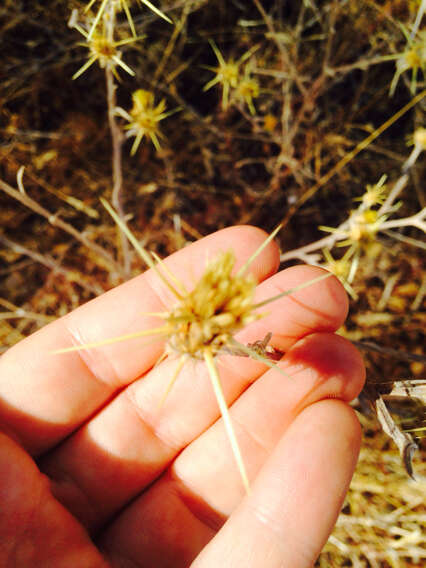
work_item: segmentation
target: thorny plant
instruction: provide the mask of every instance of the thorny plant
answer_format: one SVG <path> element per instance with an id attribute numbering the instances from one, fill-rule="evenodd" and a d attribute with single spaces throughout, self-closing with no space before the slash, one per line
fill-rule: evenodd
<path id="1" fill-rule="evenodd" d="M 367 184 L 364 194 L 354 200 L 360 202 L 358 207 L 350 212 L 349 217 L 337 227 L 319 226 L 330 235 L 282 255 L 281 260 L 297 258 L 309 263 L 325 267 L 336 275 L 354 300 L 359 299 L 355 287 L 357 273 L 361 264 L 373 264 L 382 251 L 382 244 L 379 239 L 379 235 L 395 239 L 425 250 L 426 246 L 423 241 L 405 236 L 392 229 L 412 226 L 426 234 L 426 207 L 406 218 L 390 218 L 401 207 L 401 202 L 396 201 L 409 180 L 409 173 L 418 158 L 426 149 L 426 129 L 420 126 L 412 136 L 413 149 L 403 165 L 401 176 L 391 185 L 386 183 L 388 177 L 384 175 L 373 185 Z M 363 395 L 374 410 L 383 429 L 393 440 L 398 448 L 407 473 L 414 478 L 412 463 L 413 454 L 418 448 L 410 433 L 397 425 L 377 387 L 367 383 Z M 389 294 L 395 282 L 391 278 L 384 290 L 384 297 Z M 422 286 L 413 305 L 422 301 L 424 290 Z M 348 247 L 342 256 L 337 250 L 342 247 Z M 416 435 L 421 434 L 421 429 L 413 429 Z M 332 252 L 335 248 L 338 258 L 334 258 Z M 366 344 L 358 343 L 358 347 L 365 348 Z M 321 249 L 322 258 L 317 252 Z"/>
<path id="2" fill-rule="evenodd" d="M 218 67 L 206 66 L 202 66 L 216 74 L 204 87 L 203 90 L 207 91 L 216 85 L 222 86 L 222 109 L 227 110 L 231 102 L 242 100 L 246 103 L 251 113 L 255 114 L 253 99 L 259 96 L 260 88 L 258 81 L 252 77 L 250 62 L 246 64 L 242 72 L 241 67 L 244 62 L 248 61 L 253 54 L 260 47 L 256 45 L 247 51 L 236 61 L 232 59 L 226 61 L 221 52 L 214 41 L 210 40 L 209 42 L 213 50 L 218 62 Z"/>
<path id="3" fill-rule="evenodd" d="M 160 150 L 160 145 L 159 138 L 161 134 L 158 123 L 162 120 L 175 113 L 177 110 L 166 111 L 166 103 L 163 98 L 156 106 L 153 93 L 142 89 L 139 89 L 132 94 L 133 105 L 129 113 L 120 107 L 116 107 L 116 113 L 120 116 L 127 120 L 129 124 L 125 127 L 127 131 L 126 136 L 135 138 L 130 152 L 132 156 L 135 154 L 143 138 L 146 136 L 150 138 L 156 150 Z"/>
<path id="4" fill-rule="evenodd" d="M 122 15 L 112 41 L 128 40 L 129 48 L 138 31 L 150 31 L 150 49 L 132 50 L 132 71 L 143 77 L 143 87 L 160 91 L 154 110 L 165 96 L 184 108 L 188 135 L 183 146 L 178 127 L 169 132 L 168 144 L 179 151 L 149 162 L 141 152 L 137 159 L 142 168 L 126 167 L 126 183 L 137 191 L 128 197 L 138 215 L 134 226 L 144 226 L 138 237 L 153 240 L 169 253 L 209 230 L 236 222 L 273 226 L 280 220 L 284 203 L 286 217 L 299 230 L 286 232 L 287 248 L 281 259 L 323 265 L 342 277 L 348 290 L 360 298 L 351 311 L 348 337 L 370 352 L 370 380 L 400 378 L 412 386 L 398 396 L 415 396 L 416 380 L 426 359 L 417 350 L 425 289 L 414 247 L 425 250 L 415 231 L 424 228 L 424 211 L 415 212 L 425 204 L 419 180 L 421 165 L 416 162 L 426 143 L 423 119 L 425 90 L 411 98 L 415 90 L 424 88 L 424 33 L 420 28 L 426 2 L 334 2 L 267 3 L 261 0 L 245 3 L 186 2 L 174 4 L 176 26 L 169 40 L 161 30 L 132 19 L 144 2 L 98 0 L 90 2 L 77 20 L 87 36 L 83 44 L 91 58 L 90 39 L 103 35 L 110 6 Z M 17 200 L 36 214 L 56 239 L 35 245 L 28 226 L 13 239 L 0 237 L 1 245 L 12 260 L 4 275 L 32 275 L 26 269 L 43 264 L 49 271 L 40 289 L 40 273 L 34 290 L 26 287 L 19 297 L 8 285 L 2 287 L 14 302 L 2 302 L 3 337 L 6 346 L 29 333 L 35 312 L 61 314 L 130 275 L 130 256 L 127 268 L 111 254 L 116 241 L 103 223 L 83 225 L 69 196 L 81 197 L 79 212 L 87 213 L 95 197 L 90 192 L 103 192 L 110 182 L 99 174 L 102 167 L 93 157 L 83 161 L 87 146 L 79 145 L 79 156 L 66 171 L 81 172 L 59 198 L 75 209 L 65 211 L 46 201 L 45 190 L 59 196 L 64 168 L 60 160 L 47 161 L 60 139 L 60 152 L 69 163 L 73 141 L 90 134 L 90 107 L 99 108 L 103 88 L 92 83 L 82 120 L 72 124 L 77 137 L 63 140 L 63 129 L 45 130 L 44 115 L 35 104 L 48 81 L 31 80 L 32 76 L 52 78 L 62 68 L 68 77 L 67 40 L 57 34 L 49 52 L 56 66 L 52 76 L 48 59 L 36 55 L 45 40 L 42 34 L 57 24 L 60 10 L 21 35 L 36 45 L 31 54 L 31 64 L 12 48 L 5 51 L 4 106 L 8 123 L 4 130 L 5 181 L 0 184 L 12 222 L 5 218 L 3 230 L 14 232 Z M 229 87 L 228 113 L 218 113 L 216 107 L 199 110 L 200 91 L 211 77 L 199 78 L 200 53 L 212 55 L 205 39 L 213 34 L 225 63 L 236 62 L 227 54 L 244 53 L 254 44 L 260 44 L 259 53 L 241 63 L 237 88 Z M 121 66 L 96 48 L 101 56 L 95 60 L 109 76 L 108 116 L 114 124 L 113 145 L 121 150 L 122 128 L 113 99 Z M 372 465 L 365 488 L 378 473 L 386 472 L 379 486 L 383 509 L 410 483 L 403 480 L 392 493 L 389 487 L 400 466 L 394 456 L 390 467 Z M 13 13 L 4 26 L 6 36 L 33 17 L 20 13 L 19 3 L 6 0 L 3 14 Z M 402 301 L 397 289 L 400 283 L 413 294 L 405 300 L 404 335 L 397 329 L 401 315 L 392 311 L 391 302 Z M 395 163 L 404 162 L 401 139 L 412 128 L 414 148 L 399 177 L 394 177 Z M 346 216 L 324 220 L 324 199 L 335 201 L 339 211 L 353 209 Z M 356 566 L 364 562 L 360 542 L 369 542 L 364 534 L 349 546 Z M 209 22 L 218 9 L 230 19 L 237 14 L 232 26 L 219 23 L 213 33 Z M 360 322 L 368 316 L 397 321 L 397 325 L 367 327 Z M 213 215 L 200 223 L 199 212 L 186 204 L 194 198 Z M 369 301 L 370 278 L 379 279 L 379 304 Z M 25 176 L 29 189 L 18 178 L 17 189 L 10 187 L 22 163 L 26 164 Z M 393 521 L 387 541 L 400 546 L 403 539 L 411 540 L 417 525 L 394 543 Z M 267 336 L 252 348 L 272 359 Z M 320 240 L 313 234 L 318 225 L 329 225 L 333 230 Z M 122 62 L 127 44 L 107 45 Z M 60 112 L 80 112 L 64 95 Z M 360 184 L 367 189 L 355 206 L 348 205 Z M 245 76 L 263 87 L 258 91 L 254 85 L 239 92 Z M 396 136 L 388 129 L 406 113 Z M 379 543 L 371 542 L 370 566 L 378 565 L 373 552 Z M 367 237 L 340 247 L 343 241 L 361 234 Z M 116 188 L 122 187 L 115 179 L 112 202 L 117 212 Z M 386 241 L 394 243 L 397 256 L 386 251 Z M 210 69 L 215 80 L 221 63 L 216 55 L 217 65 Z M 378 118 L 392 116 L 370 133 Z M 224 82 L 215 82 L 221 91 L 223 108 Z M 253 111 L 242 92 L 252 96 Z M 126 18 L 130 28 L 129 38 L 124 34 Z M 16 327 L 8 326 L 7 319 L 15 317 Z M 48 11 L 40 2 L 39 11 L 43 17 Z M 368 136 L 359 142 L 359 134 L 365 130 Z M 68 242 L 57 236 L 65 230 Z M 44 120 L 32 123 L 35 113 Z M 342 566 L 349 561 L 345 548 Z M 334 565 L 335 555 L 323 565 Z M 383 511 L 379 506 L 376 517 L 382 519 Z M 188 84 L 196 94 L 186 95 Z M 376 369 L 374 351 L 380 353 Z M 60 123 L 65 129 L 69 114 Z M 358 517 L 370 520 L 363 510 Z M 150 219 L 144 211 L 156 211 Z M 351 542 L 346 532 L 342 542 Z M 20 101 L 19 112 L 12 108 Z M 350 175 L 344 168 L 351 163 Z"/>
<path id="5" fill-rule="evenodd" d="M 263 316 L 257 310 L 270 303 L 331 276 L 329 272 L 259 303 L 254 302 L 254 294 L 257 282 L 248 271 L 253 261 L 274 237 L 281 227 L 277 227 L 236 273 L 234 269 L 235 261 L 234 253 L 230 250 L 223 252 L 207 263 L 205 270 L 192 290 L 188 290 L 183 283 L 172 274 L 158 256 L 145 250 L 109 204 L 103 199 L 103 204 L 133 245 L 143 261 L 152 269 L 172 293 L 177 303 L 170 311 L 147 314 L 161 319 L 163 323 L 159 327 L 101 341 L 60 349 L 53 353 L 61 354 L 145 336 L 163 337 L 166 341 L 166 346 L 159 362 L 169 356 L 177 359 L 176 368 L 163 397 L 163 402 L 173 386 L 183 366 L 190 359 L 201 360 L 205 362 L 239 472 L 246 491 L 250 491 L 248 476 L 234 430 L 221 385 L 218 369 L 215 359 L 222 354 L 227 353 L 250 357 L 278 370 L 287 378 L 290 378 L 272 361 L 278 357 L 276 351 L 268 345 L 271 334 L 253 344 L 243 345 L 234 338 L 234 333 Z"/>
<path id="6" fill-rule="evenodd" d="M 390 96 L 394 95 L 396 88 L 401 77 L 406 71 L 411 71 L 410 89 L 411 95 L 415 94 L 418 84 L 419 70 L 426 78 L 426 31 L 422 30 L 410 35 L 403 25 L 401 27 L 407 42 L 406 50 L 403 52 L 394 56 L 396 59 L 396 71 L 390 86 Z"/>
<path id="7" fill-rule="evenodd" d="M 331 234 L 330 235 L 300 248 L 284 253 L 281 257 L 282 261 L 298 258 L 306 262 L 325 266 L 339 277 L 349 294 L 356 300 L 357 296 L 352 286 L 361 260 L 365 257 L 373 257 L 377 255 L 381 247 L 378 237 L 379 233 L 395 239 L 406 240 L 407 238 L 391 230 L 398 227 L 415 227 L 425 233 L 426 229 L 426 207 L 414 215 L 405 218 L 389 219 L 399 208 L 401 204 L 396 201 L 408 180 L 408 173 L 422 152 L 426 150 L 426 129 L 420 126 L 412 136 L 414 147 L 402 168 L 402 174 L 399 179 L 390 186 L 386 182 L 388 177 L 384 174 L 374 185 L 367 184 L 364 194 L 354 200 L 360 202 L 358 207 L 350 212 L 348 218 L 337 227 L 320 226 L 321 229 Z M 349 247 L 342 256 L 336 260 L 331 252 L 334 247 Z M 409 238 L 410 243 L 424 250 L 425 246 L 422 241 Z M 326 262 L 321 262 L 319 256 L 314 252 L 321 250 Z"/>
<path id="8" fill-rule="evenodd" d="M 116 48 L 133 43 L 142 38 L 133 37 L 118 41 L 114 41 L 113 37 L 108 37 L 109 35 L 104 27 L 101 32 L 96 32 L 89 37 L 89 33 L 83 28 L 72 18 L 69 24 L 80 32 L 87 41 L 81 45 L 88 48 L 89 54 L 87 62 L 80 67 L 79 71 L 75 72 L 72 78 L 77 79 L 97 61 L 102 69 L 107 69 L 112 71 L 116 79 L 119 80 L 119 76 L 116 70 L 117 65 L 125 71 L 131 76 L 135 75 L 134 71 L 121 59 L 121 52 Z"/>
<path id="9" fill-rule="evenodd" d="M 112 171 L 113 179 L 112 202 L 122 221 L 125 217 L 125 212 L 123 206 L 123 190 L 122 147 L 124 135 L 120 126 L 115 118 L 120 115 L 129 121 L 127 136 L 135 136 L 135 140 L 131 150 L 132 155 L 136 152 L 142 139 L 146 135 L 151 139 L 156 149 L 160 148 L 158 137 L 158 122 L 174 112 L 165 112 L 165 100 L 154 106 L 154 95 L 145 90 L 139 89 L 133 93 L 133 107 L 130 114 L 116 105 L 116 95 L 117 85 L 114 80 L 121 81 L 117 71 L 117 65 L 133 77 L 135 73 L 122 59 L 121 47 L 135 43 L 144 36 L 137 36 L 127 0 L 102 0 L 98 10 L 91 24 L 88 12 L 96 0 L 92 0 L 87 4 L 83 16 L 86 21 L 86 26 L 81 26 L 78 20 L 79 16 L 77 9 L 73 11 L 69 22 L 69 26 L 76 29 L 86 39 L 83 44 L 89 51 L 88 59 L 74 75 L 72 79 L 77 79 L 96 62 L 105 70 L 107 98 L 108 118 L 112 144 Z M 117 11 L 124 10 L 133 36 L 118 41 L 114 40 Z M 119 232 L 125 276 L 130 276 L 130 254 L 128 242 L 122 231 Z M 171 23 L 170 19 L 158 9 L 148 0 L 138 0 L 156 14 Z"/>

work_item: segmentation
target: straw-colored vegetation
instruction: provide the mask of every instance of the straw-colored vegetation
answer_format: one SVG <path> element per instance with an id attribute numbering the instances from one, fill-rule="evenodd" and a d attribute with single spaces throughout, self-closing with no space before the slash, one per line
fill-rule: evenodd
<path id="1" fill-rule="evenodd" d="M 424 30 L 425 0 L 339 0 L 286 2 L 202 0 L 162 1 L 32 2 L 5 0 L 0 9 L 0 31 L 2 42 L 0 219 L 0 334 L 3 350 L 46 323 L 144 269 L 128 240 L 100 204 L 100 197 L 112 202 L 119 224 L 127 223 L 136 239 L 161 257 L 210 232 L 230 224 L 251 223 L 271 232 L 279 223 L 283 267 L 300 261 L 327 267 L 341 279 L 352 300 L 349 318 L 341 332 L 364 350 L 368 372 L 368 385 L 356 404 L 365 433 L 363 449 L 347 500 L 334 532 L 318 561 L 319 566 L 390 567 L 420 567 L 426 560 L 425 466 L 422 457 L 425 418 L 424 296 L 426 288 L 424 270 L 425 195 L 424 190 L 426 36 Z M 411 461 L 416 481 L 409 477 Z"/>

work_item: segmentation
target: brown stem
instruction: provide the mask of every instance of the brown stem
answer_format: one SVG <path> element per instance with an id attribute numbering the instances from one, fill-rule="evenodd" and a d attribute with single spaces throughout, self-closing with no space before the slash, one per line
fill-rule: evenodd
<path id="1" fill-rule="evenodd" d="M 80 274 L 78 278 L 73 277 L 73 272 L 72 270 L 60 265 L 53 259 L 47 255 L 43 255 L 37 252 L 27 248 L 1 235 L 0 236 L 0 243 L 5 246 L 18 253 L 27 256 L 33 260 L 45 266 L 55 273 L 63 275 L 68 280 L 71 282 L 75 282 L 84 289 L 97 296 L 103 293 L 104 291 L 101 286 L 100 286 L 95 283 L 91 283 Z M 0 304 L 3 302 L 0 298 Z"/>
<path id="2" fill-rule="evenodd" d="M 112 147 L 112 176 L 113 180 L 112 199 L 112 204 L 124 224 L 125 220 L 125 215 L 123 207 L 123 186 L 122 163 L 122 156 L 123 134 L 117 123 L 115 114 L 116 102 L 116 86 L 113 73 L 111 66 L 107 65 L 105 69 L 107 98 L 108 120 L 111 137 Z M 130 277 L 131 272 L 130 259 L 130 250 L 128 240 L 120 228 L 118 228 L 119 231 L 124 273 L 127 278 Z M 105 20 L 109 39 L 112 43 L 115 23 L 115 3 L 111 2 L 109 12 L 105 14 Z"/>
<path id="3" fill-rule="evenodd" d="M 102 258 L 108 262 L 110 266 L 120 274 L 122 273 L 122 270 L 107 251 L 95 243 L 91 241 L 71 225 L 62 220 L 57 214 L 53 214 L 31 198 L 25 193 L 18 191 L 2 180 L 0 180 L 0 189 L 36 213 L 44 217 L 51 224 L 63 230 L 72 236 L 81 243 L 86 246 Z"/>

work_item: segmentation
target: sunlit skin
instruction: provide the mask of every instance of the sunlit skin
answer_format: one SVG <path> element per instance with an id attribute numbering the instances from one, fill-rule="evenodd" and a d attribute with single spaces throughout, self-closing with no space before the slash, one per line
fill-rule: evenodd
<path id="1" fill-rule="evenodd" d="M 334 333 L 344 321 L 348 306 L 346 295 L 337 278 L 327 278 L 263 308 L 267 315 L 238 332 L 237 340 L 246 345 L 272 332 L 272 346 L 286 353 L 278 365 L 290 378 L 247 357 L 219 356 L 216 363 L 250 481 L 251 493 L 245 493 L 203 360 L 184 365 L 171 392 L 158 408 L 177 363 L 169 357 L 153 368 L 164 347 L 161 341 L 140 338 L 54 356 L 51 351 L 76 344 L 95 342 L 159 325 L 155 317 L 142 314 L 170 311 L 176 299 L 151 269 L 144 273 L 47 326 L 5 353 L 0 360 L 0 537 L 0 566 L 155 567 L 238 567 L 312 567 L 335 522 L 356 463 L 360 440 L 359 423 L 347 403 L 359 393 L 364 380 L 364 368 L 359 354 L 349 342 Z M 201 275 L 207 259 L 231 248 L 235 252 L 237 271 L 265 239 L 265 233 L 253 227 L 233 227 L 211 235 L 169 257 L 165 264 L 190 289 Z M 322 269 L 300 266 L 276 273 L 279 255 L 275 243 L 270 243 L 249 267 L 259 284 L 255 295 L 257 303 L 318 276 Z"/>

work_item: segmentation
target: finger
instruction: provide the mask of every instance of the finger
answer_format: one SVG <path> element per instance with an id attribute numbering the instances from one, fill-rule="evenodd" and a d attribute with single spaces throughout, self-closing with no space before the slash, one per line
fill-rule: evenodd
<path id="1" fill-rule="evenodd" d="M 254 479 L 269 454 L 301 411 L 308 406 L 323 399 L 332 398 L 348 402 L 357 396 L 362 388 L 365 378 L 365 371 L 361 355 L 350 342 L 340 336 L 328 333 L 317 333 L 309 336 L 297 343 L 277 365 L 289 378 L 283 377 L 275 368 L 268 371 L 249 388 L 234 404 L 231 409 L 233 424 L 249 478 Z M 224 425 L 220 420 L 182 452 L 174 463 L 173 470 L 177 478 L 202 502 L 209 505 L 211 515 L 217 515 L 217 521 L 230 515 L 243 497 L 245 493 Z"/>
<path id="2" fill-rule="evenodd" d="M 11 439 L 0 432 L 0 566 L 12 566 L 16 567 L 41 566 L 48 568 L 63 566 L 78 566 L 84 568 L 106 568 L 106 564 L 82 528 L 61 505 L 54 500 L 50 492 L 47 480 L 41 475 L 32 459 Z"/>
<path id="3" fill-rule="evenodd" d="M 347 294 L 337 278 L 331 277 L 310 285 L 305 288 L 297 289 L 302 285 L 313 281 L 326 273 L 322 268 L 305 265 L 299 265 L 287 269 L 266 279 L 257 289 L 256 302 L 260 303 L 281 294 L 285 291 L 292 291 L 290 294 L 270 303 L 266 303 L 260 310 L 262 318 L 237 334 L 236 338 L 242 343 L 251 343 L 256 340 L 262 339 L 268 332 L 273 332 L 271 343 L 277 348 L 285 352 L 300 339 L 314 332 L 325 331 L 336 331 L 344 322 L 347 316 L 349 305 Z M 239 361 L 234 358 L 229 361 Z"/>
<path id="4" fill-rule="evenodd" d="M 167 549 L 171 558 L 181 552 L 185 558 L 195 553 L 193 543 L 210 537 L 212 528 L 217 528 L 235 508 L 244 496 L 244 491 L 239 473 L 222 422 L 218 421 L 182 452 L 174 463 L 171 476 L 164 476 L 154 484 L 117 519 L 105 536 L 104 540 L 110 554 L 118 554 L 125 549 L 130 551 L 132 559 L 136 562 L 139 557 L 152 557 L 159 561 L 151 543 L 154 530 L 164 523 L 159 551 Z M 357 395 L 364 378 L 364 370 L 360 356 L 349 342 L 331 334 L 316 334 L 298 343 L 280 364 L 293 378 L 286 379 L 275 370 L 268 371 L 253 384 L 238 400 L 231 409 L 231 415 L 238 440 L 250 478 L 254 478 L 277 444 L 303 409 L 319 400 L 329 397 L 337 397 L 348 400 Z M 174 526 L 166 523 L 165 518 L 182 518 L 177 539 Z M 184 539 L 181 534 L 195 530 L 194 541 Z M 146 532 L 146 538 L 139 540 L 131 535 Z"/>
<path id="5" fill-rule="evenodd" d="M 53 356 L 53 350 L 73 345 L 100 341 L 109 338 L 158 327 L 158 318 L 143 316 L 142 313 L 163 311 L 177 300 L 152 270 L 143 274 L 99 297 L 43 329 L 6 352 L 0 360 L 0 426 L 6 429 L 34 454 L 45 451 L 71 432 L 101 407 L 118 390 L 148 370 L 162 352 L 162 342 L 144 348 L 146 337 L 102 346 L 92 349 Z M 218 251 L 234 249 L 239 267 L 266 239 L 264 232 L 252 227 L 232 227 L 207 237 L 169 257 L 166 263 L 172 273 L 190 288 L 204 268 L 206 259 L 214 257 Z M 279 263 L 277 246 L 271 243 L 252 264 L 251 270 L 259 281 L 275 271 Z"/>
<path id="6" fill-rule="evenodd" d="M 220 413 L 205 366 L 198 362 L 188 362 L 182 370 L 174 387 L 160 410 L 159 405 L 176 366 L 176 361 L 168 359 L 126 389 L 107 407 L 49 456 L 41 466 L 55 481 L 55 493 L 85 525 L 93 529 L 113 515 L 155 479 L 168 465 L 180 451 L 214 422 Z M 261 325 L 257 333 L 263 333 L 265 326 L 280 338 L 281 344 L 294 342 L 296 333 L 306 333 L 312 329 L 335 328 L 340 326 L 346 314 L 345 293 L 337 280 L 329 278 L 313 285 L 311 289 L 299 290 L 297 302 L 290 302 L 286 297 L 275 303 L 275 309 L 243 333 L 247 338 L 256 339 L 256 325 Z M 221 358 L 220 373 L 226 400 L 230 404 L 265 370 L 265 366 L 248 358 L 226 356 Z M 292 286 L 318 276 L 319 269 L 306 267 L 302 269 L 290 269 L 274 276 L 260 285 L 256 297 L 260 301 L 274 293 L 288 289 L 287 276 Z M 317 309 L 317 295 L 320 299 L 323 312 Z M 284 315 L 289 315 L 288 324 Z"/>
<path id="7" fill-rule="evenodd" d="M 217 535 L 202 552 L 191 568 L 203 568 L 224 565 L 230 568 L 244 566 L 248 568 L 277 568 L 285 565 L 294 568 L 311 568 L 330 534 L 338 516 L 355 467 L 360 445 L 360 430 L 359 423 L 352 409 L 338 400 L 324 400 L 308 407 L 296 418 L 255 481 L 252 494 L 246 498 Z"/>

